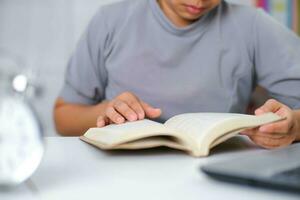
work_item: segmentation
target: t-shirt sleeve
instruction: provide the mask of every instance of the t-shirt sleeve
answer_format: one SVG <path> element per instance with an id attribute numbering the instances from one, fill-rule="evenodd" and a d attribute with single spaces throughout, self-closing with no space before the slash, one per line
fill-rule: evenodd
<path id="1" fill-rule="evenodd" d="M 70 103 L 87 104 L 95 104 L 99 102 L 105 98 L 105 97 L 106 74 L 104 58 L 105 45 L 108 37 L 108 33 L 104 18 L 101 9 L 100 9 L 91 21 L 87 29 L 81 38 L 68 64 L 67 69 L 65 74 L 65 78 L 64 85 L 59 95 L 65 101 Z"/>
<path id="2" fill-rule="evenodd" d="M 271 97 L 272 97 L 292 108 L 300 108 L 300 39 L 298 36 L 265 13 L 264 11 L 258 9 L 254 28 L 254 59 L 257 83 L 267 89 Z"/>

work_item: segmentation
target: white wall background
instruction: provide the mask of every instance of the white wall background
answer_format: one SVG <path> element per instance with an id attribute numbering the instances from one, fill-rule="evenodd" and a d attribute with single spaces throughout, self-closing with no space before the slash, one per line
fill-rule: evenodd
<path id="1" fill-rule="evenodd" d="M 90 19 L 94 14 L 100 5 L 117 1 L 119 0 L 25 0 L 0 0 L 0 48 L 13 52 L 25 61 L 26 66 L 39 69 L 39 73 L 36 81 L 41 84 L 43 91 L 43 95 L 32 102 L 37 110 L 42 122 L 46 135 L 51 136 L 56 135 L 53 124 L 52 115 L 52 110 L 55 99 L 63 82 L 64 71 L 68 60 L 75 46 L 78 39 L 86 27 Z M 251 0 L 229 0 L 236 3 L 251 4 Z"/>

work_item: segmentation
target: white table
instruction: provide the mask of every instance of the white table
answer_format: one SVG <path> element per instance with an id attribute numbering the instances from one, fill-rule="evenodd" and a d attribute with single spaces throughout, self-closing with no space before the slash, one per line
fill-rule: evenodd
<path id="1" fill-rule="evenodd" d="M 166 199 L 179 200 L 192 199 L 228 199 L 232 200 L 236 199 L 267 200 L 265 199 L 279 200 L 300 199 L 299 195 L 276 191 L 255 188 L 216 181 L 208 177 L 199 171 L 199 166 L 210 161 L 232 157 L 239 155 L 241 151 L 257 151 L 257 153 L 265 150 L 260 150 L 243 138 L 234 138 L 219 146 L 215 149 L 211 156 L 207 158 L 194 158 L 175 150 L 163 149 L 145 150 L 136 152 L 121 152 L 107 153 L 93 147 L 81 141 L 77 138 L 49 137 L 45 138 L 47 148 L 45 156 L 41 165 L 32 178 L 24 184 L 10 191 L 0 191 L 0 200 L 12 199 L 33 200 L 56 199 L 66 200 L 73 199 L 144 199 L 142 200 L 155 199 L 163 200 Z"/>

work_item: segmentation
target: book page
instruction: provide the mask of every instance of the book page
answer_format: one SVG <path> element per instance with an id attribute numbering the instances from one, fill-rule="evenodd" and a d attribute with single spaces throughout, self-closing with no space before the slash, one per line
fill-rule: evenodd
<path id="1" fill-rule="evenodd" d="M 237 118 L 239 118 L 246 115 L 241 114 L 225 113 L 187 113 L 189 114 L 184 114 L 178 115 L 170 119 L 166 122 L 165 123 L 166 126 L 172 128 L 189 135 L 189 137 L 196 139 L 197 141 L 201 140 L 202 136 L 203 138 L 206 132 L 207 132 L 214 127 L 218 126 L 218 124 L 222 123 L 225 121 Z"/>
<path id="2" fill-rule="evenodd" d="M 193 113 L 189 114 L 184 114 L 176 116 L 172 118 L 165 123 L 166 127 L 170 127 L 186 134 L 191 138 L 194 138 L 197 144 L 197 148 L 193 148 L 193 154 L 196 156 L 207 156 L 210 148 L 234 136 L 239 133 L 243 129 L 256 127 L 265 124 L 285 119 L 273 113 L 268 113 L 258 116 L 240 114 L 224 113 Z"/>
<path id="3" fill-rule="evenodd" d="M 135 140 L 131 142 L 121 144 L 121 145 L 116 146 L 118 150 L 119 149 L 142 149 L 158 147 L 163 146 L 172 148 L 185 151 L 190 151 L 189 147 L 184 146 L 174 138 L 173 139 L 165 136 L 153 136 L 155 137 L 151 137 L 143 138 L 139 140 Z"/>
<path id="4" fill-rule="evenodd" d="M 116 124 L 109 125 L 102 128 L 92 128 L 87 131 L 84 135 L 84 137 L 88 138 L 95 141 L 99 142 L 104 145 L 109 146 L 114 146 L 125 143 L 135 140 L 152 136 L 162 135 L 167 136 L 175 136 L 175 132 L 165 127 L 163 124 L 146 119 L 133 122 L 127 122 L 123 124 L 116 125 Z"/>

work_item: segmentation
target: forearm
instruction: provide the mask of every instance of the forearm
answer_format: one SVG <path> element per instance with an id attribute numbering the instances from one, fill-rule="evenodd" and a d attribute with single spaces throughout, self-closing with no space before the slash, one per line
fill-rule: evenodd
<path id="1" fill-rule="evenodd" d="M 82 135 L 85 131 L 92 127 L 96 127 L 96 124 L 98 116 L 103 114 L 105 111 L 108 102 L 103 102 L 97 105 L 87 106 L 88 105 L 70 104 L 63 104 L 61 100 L 58 100 L 55 107 L 54 112 L 54 117 L 56 128 L 59 133 L 64 136 L 78 136 Z"/>
<path id="2" fill-rule="evenodd" d="M 294 117 L 295 121 L 294 123 L 295 125 L 294 124 L 293 130 L 297 135 L 296 141 L 300 141 L 300 110 L 295 110 L 294 113 Z"/>

